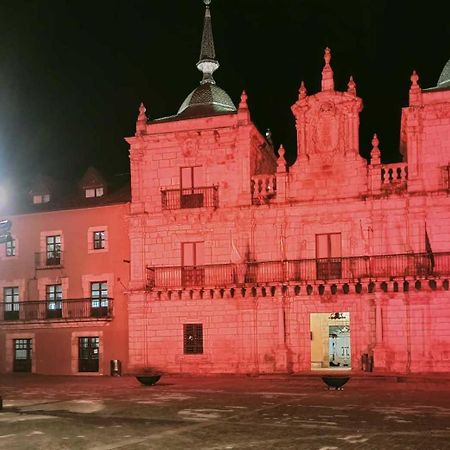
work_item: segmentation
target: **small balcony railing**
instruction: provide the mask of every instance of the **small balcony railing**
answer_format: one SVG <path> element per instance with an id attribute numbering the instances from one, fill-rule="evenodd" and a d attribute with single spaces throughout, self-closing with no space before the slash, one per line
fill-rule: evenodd
<path id="1" fill-rule="evenodd" d="M 10 323 L 20 321 L 28 322 L 43 321 L 74 321 L 92 319 L 111 319 L 113 316 L 113 299 L 109 298 L 98 299 L 98 298 L 85 298 L 81 299 L 68 299 L 44 301 L 0 302 L 0 321 Z"/>
<path id="2" fill-rule="evenodd" d="M 58 250 L 51 250 L 53 251 L 41 252 L 35 253 L 35 265 L 36 269 L 46 269 L 59 268 L 63 267 L 63 252 Z"/>
<path id="3" fill-rule="evenodd" d="M 166 210 L 186 209 L 208 207 L 217 208 L 219 205 L 218 190 L 218 186 L 213 186 L 209 187 L 198 187 L 186 189 L 171 189 L 161 190 L 161 194 L 162 208 Z"/>
<path id="4" fill-rule="evenodd" d="M 223 287 L 246 284 L 262 284 L 292 282 L 307 282 L 337 280 L 382 279 L 388 279 L 411 277 L 446 276 L 450 275 L 450 252 L 430 254 L 425 253 L 384 255 L 278 261 L 250 262 L 238 264 L 219 264 L 185 267 L 153 267 L 147 269 L 147 285 L 149 289 L 167 288 L 165 289 L 193 287 Z"/>

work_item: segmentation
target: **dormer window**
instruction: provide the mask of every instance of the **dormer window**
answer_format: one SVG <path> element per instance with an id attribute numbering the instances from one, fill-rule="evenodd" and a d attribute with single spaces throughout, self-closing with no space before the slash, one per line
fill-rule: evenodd
<path id="1" fill-rule="evenodd" d="M 101 187 L 90 188 L 86 188 L 85 191 L 85 197 L 87 198 L 91 198 L 102 197 L 104 194 L 104 189 L 101 185 Z"/>
<path id="2" fill-rule="evenodd" d="M 33 204 L 39 204 L 48 203 L 50 200 L 50 194 L 34 194 L 33 197 Z"/>

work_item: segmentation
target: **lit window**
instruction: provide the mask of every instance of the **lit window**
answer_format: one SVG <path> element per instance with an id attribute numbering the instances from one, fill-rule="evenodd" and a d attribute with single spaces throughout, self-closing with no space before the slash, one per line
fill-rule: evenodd
<path id="1" fill-rule="evenodd" d="M 107 307 L 108 305 L 108 287 L 106 281 L 99 282 L 91 282 L 91 304 L 92 308 Z"/>
<path id="2" fill-rule="evenodd" d="M 38 194 L 39 195 L 33 195 L 33 203 L 36 204 L 48 203 L 50 200 L 50 194 L 46 194 L 42 195 Z"/>
<path id="3" fill-rule="evenodd" d="M 89 188 L 85 189 L 85 197 L 87 198 L 91 198 L 100 197 L 104 195 L 104 191 L 103 187 L 99 187 L 95 188 Z"/>
<path id="4" fill-rule="evenodd" d="M 203 354 L 203 324 L 184 324 L 184 354 Z"/>
<path id="5" fill-rule="evenodd" d="M 97 231 L 93 232 L 93 248 L 96 250 L 105 248 L 105 231 Z"/>
<path id="6" fill-rule="evenodd" d="M 62 284 L 56 284 L 54 285 L 47 285 L 46 288 L 47 313 L 47 318 L 62 318 Z"/>
<path id="7" fill-rule="evenodd" d="M 4 320 L 19 320 L 19 287 L 4 287 L 3 291 L 4 311 Z"/>
<path id="8" fill-rule="evenodd" d="M 5 256 L 8 257 L 16 256 L 16 240 L 13 239 L 8 241 L 5 244 Z"/>
<path id="9" fill-rule="evenodd" d="M 61 261 L 61 235 L 56 235 L 54 236 L 46 236 L 46 265 L 49 266 L 56 265 L 60 265 Z"/>

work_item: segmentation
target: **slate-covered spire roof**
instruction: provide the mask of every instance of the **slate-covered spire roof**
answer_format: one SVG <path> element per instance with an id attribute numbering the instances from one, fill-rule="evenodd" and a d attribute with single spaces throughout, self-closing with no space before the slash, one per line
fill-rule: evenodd
<path id="1" fill-rule="evenodd" d="M 169 120 L 186 119 L 200 117 L 205 117 L 223 114 L 228 114 L 236 112 L 236 108 L 228 94 L 224 90 L 217 86 L 213 77 L 213 73 L 219 68 L 219 64 L 216 58 L 212 28 L 210 4 L 212 0 L 203 0 L 205 4 L 205 13 L 201 46 L 200 57 L 197 67 L 203 74 L 203 76 L 199 86 L 190 93 L 184 101 L 175 116 L 164 118 L 159 120 Z"/>
<path id="2" fill-rule="evenodd" d="M 449 59 L 443 69 L 440 76 L 436 87 L 441 88 L 450 88 L 450 59 Z"/>
<path id="3" fill-rule="evenodd" d="M 211 14 L 209 6 L 212 0 L 203 0 L 206 6 L 205 11 L 204 24 L 203 29 L 201 46 L 199 62 L 197 63 L 197 67 L 203 74 L 202 84 L 207 83 L 211 83 L 215 84 L 212 73 L 219 68 L 219 63 L 216 58 L 212 28 Z"/>
<path id="4" fill-rule="evenodd" d="M 423 89 L 423 91 L 431 91 L 446 90 L 450 90 L 450 58 L 445 65 L 442 71 L 438 80 L 437 85 L 427 89 Z"/>

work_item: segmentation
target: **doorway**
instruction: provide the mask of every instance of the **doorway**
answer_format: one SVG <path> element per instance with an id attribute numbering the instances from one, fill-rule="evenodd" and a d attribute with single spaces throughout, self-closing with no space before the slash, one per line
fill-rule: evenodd
<path id="1" fill-rule="evenodd" d="M 79 337 L 79 372 L 99 372 L 99 337 Z"/>
<path id="2" fill-rule="evenodd" d="M 14 347 L 14 351 L 13 372 L 26 372 L 30 373 L 32 370 L 32 339 L 14 339 L 13 342 Z"/>
<path id="3" fill-rule="evenodd" d="M 311 313 L 310 318 L 311 359 L 311 369 L 321 370 L 325 369 L 342 370 L 347 370 L 351 368 L 351 348 L 350 325 L 350 312 L 330 312 L 328 313 Z"/>

